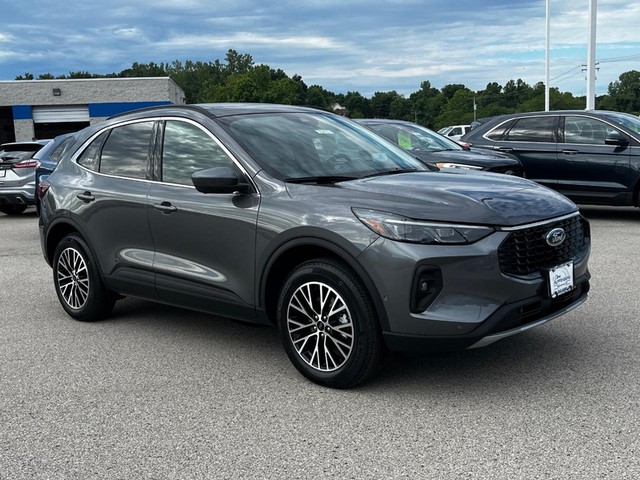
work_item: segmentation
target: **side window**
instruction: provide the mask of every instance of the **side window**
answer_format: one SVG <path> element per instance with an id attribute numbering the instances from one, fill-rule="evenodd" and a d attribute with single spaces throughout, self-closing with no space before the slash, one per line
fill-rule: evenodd
<path id="1" fill-rule="evenodd" d="M 505 133 L 513 122 L 514 121 L 507 121 L 494 128 L 483 136 L 488 139 L 495 141 L 503 140 Z"/>
<path id="2" fill-rule="evenodd" d="M 61 142 L 60 142 L 50 154 L 50 158 L 57 164 L 63 154 L 67 149 L 69 147 L 74 143 L 74 137 L 68 137 Z"/>
<path id="3" fill-rule="evenodd" d="M 223 166 L 234 167 L 233 161 L 211 137 L 200 128 L 190 123 L 179 121 L 167 121 L 165 127 L 164 134 L 162 160 L 162 178 L 164 182 L 186 185 L 192 185 L 191 176 L 196 171 L 214 167 Z"/>
<path id="4" fill-rule="evenodd" d="M 77 159 L 77 163 L 91 170 L 95 171 L 99 171 L 99 159 L 100 153 L 109 132 L 107 131 L 99 135 L 84 151 Z"/>
<path id="5" fill-rule="evenodd" d="M 586 117 L 573 116 L 568 116 L 565 120 L 565 124 L 564 133 L 565 143 L 605 145 L 605 139 L 608 134 L 614 132 L 623 133 L 613 127 L 598 120 Z"/>
<path id="6" fill-rule="evenodd" d="M 100 172 L 106 174 L 134 178 L 145 179 L 147 175 L 147 170 L 152 133 L 154 122 L 140 122 L 113 128 L 103 147 L 100 159 Z"/>
<path id="7" fill-rule="evenodd" d="M 554 135 L 556 120 L 557 117 L 549 116 L 537 117 L 522 118 L 518 120 L 508 133 L 505 140 L 509 141 L 524 142 L 555 142 L 555 135 Z"/>

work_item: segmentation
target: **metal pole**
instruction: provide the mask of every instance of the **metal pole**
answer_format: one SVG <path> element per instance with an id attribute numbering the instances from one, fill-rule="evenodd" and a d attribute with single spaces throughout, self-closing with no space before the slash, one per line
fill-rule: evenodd
<path id="1" fill-rule="evenodd" d="M 589 0 L 589 22 L 590 26 L 589 35 L 587 74 L 587 83 L 586 106 L 587 110 L 595 109 L 595 61 L 596 39 L 596 27 L 597 5 L 597 0 Z"/>
<path id="2" fill-rule="evenodd" d="M 550 0 L 546 0 L 546 44 L 545 75 L 545 112 L 550 110 L 550 44 Z"/>

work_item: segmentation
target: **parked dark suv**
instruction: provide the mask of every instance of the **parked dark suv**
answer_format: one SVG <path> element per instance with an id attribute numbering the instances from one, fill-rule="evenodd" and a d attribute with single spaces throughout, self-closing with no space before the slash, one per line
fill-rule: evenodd
<path id="1" fill-rule="evenodd" d="M 520 161 L 511 154 L 483 149 L 473 149 L 463 147 L 458 143 L 446 137 L 414 123 L 399 120 L 379 119 L 357 119 L 356 122 L 365 126 L 409 152 L 424 163 L 441 168 L 459 168 L 471 170 L 480 170 L 519 176 L 523 176 L 524 170 Z"/>
<path id="2" fill-rule="evenodd" d="M 406 350 L 479 347 L 539 325 L 582 304 L 590 287 L 587 264 L 590 248 L 589 224 L 570 200 L 528 180 L 499 174 L 433 171 L 396 146 L 354 122 L 324 111 L 283 105 L 215 104 L 156 108 L 121 115 L 82 131 L 49 178 L 41 203 L 40 230 L 43 254 L 53 269 L 54 286 L 63 309 L 77 320 L 90 321 L 106 316 L 121 295 L 130 295 L 266 325 L 277 325 L 288 356 L 301 373 L 315 382 L 334 387 L 349 387 L 372 375 L 384 348 Z"/>
<path id="3" fill-rule="evenodd" d="M 461 140 L 474 146 L 511 153 L 521 160 L 528 178 L 562 193 L 578 203 L 623 206 L 634 205 L 639 207 L 640 177 L 640 118 L 624 113 L 594 110 L 590 111 L 560 111 L 521 113 L 494 117 L 476 127 Z"/>

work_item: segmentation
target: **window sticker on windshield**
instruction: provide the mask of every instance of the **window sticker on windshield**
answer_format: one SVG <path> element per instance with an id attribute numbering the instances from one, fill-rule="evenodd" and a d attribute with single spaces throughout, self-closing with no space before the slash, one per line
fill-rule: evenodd
<path id="1" fill-rule="evenodd" d="M 333 132 L 331 130 L 327 130 L 319 129 L 320 130 L 315 130 L 315 132 L 321 135 L 333 135 Z"/>
<path id="2" fill-rule="evenodd" d="M 412 149 L 411 135 L 407 132 L 402 131 L 398 131 L 398 144 L 401 148 L 406 149 Z"/>

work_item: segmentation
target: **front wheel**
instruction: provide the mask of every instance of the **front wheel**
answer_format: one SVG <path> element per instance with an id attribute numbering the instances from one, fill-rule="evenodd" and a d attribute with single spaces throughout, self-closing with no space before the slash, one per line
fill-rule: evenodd
<path id="1" fill-rule="evenodd" d="M 297 369 L 307 378 L 319 384 L 335 388 L 348 388 L 363 382 L 373 374 L 379 362 L 382 346 L 381 335 L 376 313 L 368 293 L 359 278 L 342 263 L 329 259 L 318 259 L 301 264 L 290 274 L 281 291 L 278 307 L 278 324 L 282 342 L 289 358 Z"/>
<path id="2" fill-rule="evenodd" d="M 70 234 L 63 238 L 56 248 L 53 263 L 53 273 L 55 289 L 60 302 L 65 311 L 72 317 L 81 321 L 94 321 L 102 318 L 109 314 L 115 303 L 114 298 L 105 286 L 99 273 L 97 265 L 87 245 L 81 237 L 75 234 Z"/>

